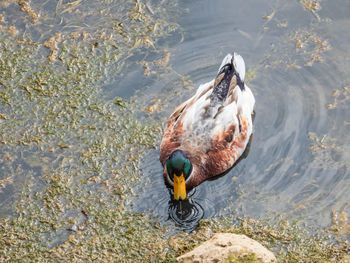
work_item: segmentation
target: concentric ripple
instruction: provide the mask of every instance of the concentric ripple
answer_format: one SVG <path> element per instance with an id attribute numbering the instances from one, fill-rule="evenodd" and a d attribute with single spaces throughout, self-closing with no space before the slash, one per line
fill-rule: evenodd
<path id="1" fill-rule="evenodd" d="M 200 203 L 191 198 L 192 199 L 181 201 L 177 201 L 171 200 L 169 203 L 169 208 L 168 210 L 169 216 L 175 223 L 178 227 L 185 231 L 189 231 L 194 229 L 197 225 L 199 220 L 203 218 L 204 214 L 204 210 Z"/>
<path id="2" fill-rule="evenodd" d="M 198 85 L 213 79 L 222 58 L 229 52 L 236 51 L 244 57 L 247 68 L 247 84 L 251 89 L 256 99 L 253 137 L 248 157 L 242 160 L 225 175 L 199 185 L 189 201 L 181 205 L 171 201 L 170 195 L 164 184 L 162 176 L 162 168 L 158 161 L 159 151 L 155 150 L 148 154 L 141 166 L 140 178 L 149 178 L 150 184 L 144 185 L 140 195 L 134 206 L 135 211 L 148 211 L 159 216 L 161 221 L 167 224 L 169 219 L 180 229 L 192 229 L 200 218 L 231 214 L 248 217 L 267 217 L 283 214 L 290 219 L 304 220 L 318 226 L 324 227 L 330 224 L 332 211 L 344 211 L 350 199 L 349 158 L 350 146 L 349 120 L 350 90 L 350 59 L 344 55 L 349 50 L 350 36 L 346 34 L 344 25 L 350 25 L 350 19 L 341 11 L 342 7 L 324 3 L 320 12 L 320 20 L 302 7 L 298 1 L 261 1 L 258 6 L 243 12 L 249 5 L 241 5 L 238 12 L 233 1 L 223 1 L 225 5 L 217 5 L 208 1 L 184 4 L 190 11 L 181 22 L 185 32 L 184 40 L 179 46 L 172 49 L 171 64 L 178 73 L 188 76 L 194 83 L 193 94 Z M 187 99 L 190 92 L 184 88 L 184 92 L 172 91 L 179 95 L 168 101 L 169 107 L 160 112 L 164 120 L 178 104 Z M 173 92 L 168 88 L 172 84 L 168 82 L 161 90 L 165 93 Z M 156 93 L 163 82 L 155 81 Z M 273 17 L 267 16 L 273 9 Z M 265 15 L 266 20 L 262 26 L 262 20 Z"/>

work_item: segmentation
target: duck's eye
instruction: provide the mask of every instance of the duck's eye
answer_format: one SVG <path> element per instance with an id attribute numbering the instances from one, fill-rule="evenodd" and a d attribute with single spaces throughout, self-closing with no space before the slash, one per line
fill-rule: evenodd
<path id="1" fill-rule="evenodd" d="M 170 159 L 169 161 L 168 159 L 166 163 L 167 171 L 169 177 L 173 182 L 173 176 L 174 172 L 170 163 Z"/>

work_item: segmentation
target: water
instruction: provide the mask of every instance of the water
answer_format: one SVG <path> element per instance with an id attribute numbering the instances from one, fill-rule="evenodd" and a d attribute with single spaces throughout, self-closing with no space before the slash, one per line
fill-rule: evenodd
<path id="1" fill-rule="evenodd" d="M 324 0 L 316 10 L 308 10 L 307 1 L 258 1 L 253 4 L 234 1 L 183 1 L 182 6 L 190 11 L 181 17 L 179 21 L 184 31 L 184 40 L 171 48 L 170 64 L 178 73 L 188 76 L 195 83 L 190 92 L 185 89 L 160 115 L 166 118 L 174 107 L 195 92 L 196 88 L 214 77 L 223 57 L 229 52 L 236 51 L 242 55 L 251 74 L 247 82 L 256 97 L 254 131 L 249 154 L 224 176 L 204 183 L 197 187 L 182 215 L 170 200 L 170 195 L 163 182 L 161 165 L 158 160 L 159 149 L 152 150 L 140 165 L 141 187 L 137 189 L 138 197 L 133 207 L 134 211 L 155 214 L 166 226 L 175 224 L 181 229 L 193 229 L 199 219 L 231 214 L 244 217 L 267 218 L 283 214 L 287 219 L 303 221 L 318 227 L 326 227 L 332 223 L 332 213 L 349 212 L 350 187 L 349 168 L 350 141 L 349 126 L 349 70 L 350 60 L 348 55 L 350 35 L 347 31 L 350 24 L 349 12 L 350 5 L 349 1 L 341 1 L 336 4 Z M 165 85 L 160 78 L 151 84 L 150 92 L 168 93 L 170 82 Z"/>
<path id="2" fill-rule="evenodd" d="M 93 85 L 102 85 L 102 92 L 96 95 L 112 102 L 116 96 L 140 102 L 138 111 L 139 123 L 146 123 L 144 117 L 160 122 L 164 128 L 167 118 L 178 104 L 194 94 L 198 86 L 214 78 L 221 61 L 226 54 L 235 51 L 244 57 L 247 68 L 246 81 L 256 97 L 254 129 L 254 135 L 246 155 L 225 175 L 203 183 L 190 193 L 190 200 L 181 204 L 171 201 L 169 190 L 164 185 L 159 157 L 159 147 L 146 152 L 138 167 L 140 180 L 134 183 L 135 199 L 129 200 L 127 210 L 156 216 L 156 220 L 177 230 L 189 231 L 196 227 L 199 219 L 230 215 L 259 218 L 269 218 L 283 214 L 287 219 L 305 221 L 316 227 L 326 227 L 332 223 L 332 214 L 349 213 L 349 177 L 350 137 L 349 133 L 350 67 L 349 50 L 350 4 L 347 0 L 338 1 L 336 5 L 331 1 L 322 1 L 315 10 L 310 10 L 309 1 L 256 1 L 252 3 L 241 1 L 220 0 L 216 1 L 180 1 L 181 16 L 171 9 L 179 27 L 157 40 L 156 46 L 165 53 L 151 47 L 133 52 L 132 44 L 120 45 L 117 62 L 104 62 L 96 69 L 106 68 L 99 73 L 101 80 Z M 68 129 L 68 138 L 59 138 L 71 147 L 58 147 L 56 139 L 50 138 L 27 150 L 26 146 L 9 143 L 1 149 L 1 180 L 6 179 L 8 174 L 15 175 L 0 191 L 0 217 L 6 217 L 14 213 L 11 204 L 22 198 L 23 185 L 33 184 L 39 193 L 50 181 L 40 179 L 49 169 L 70 176 L 74 174 L 75 185 L 84 184 L 91 174 L 102 177 L 98 180 L 110 179 L 113 169 L 122 169 L 114 163 L 113 136 L 118 129 L 109 122 L 111 128 L 104 126 L 106 120 L 78 107 L 83 124 L 96 124 L 98 132 L 84 128 L 78 132 L 88 133 L 86 141 L 82 143 L 75 137 L 75 133 Z M 40 24 L 32 24 L 28 18 L 17 20 L 20 7 L 12 3 L 12 8 L 1 6 L 8 24 L 15 24 L 22 34 L 41 44 L 57 31 L 67 35 L 74 31 L 87 31 L 91 38 L 101 40 L 102 33 L 115 35 L 116 21 L 125 19 L 127 15 L 118 6 L 100 2 L 78 3 L 81 15 L 72 15 L 68 9 L 70 5 L 57 3 L 33 1 L 34 10 L 42 9 Z M 39 109 L 38 113 L 29 111 L 28 127 L 14 132 L 13 138 L 22 138 L 21 130 L 30 129 L 29 136 L 41 120 L 41 113 L 47 110 L 38 102 L 24 104 L 30 108 Z M 105 204 L 115 207 L 109 196 L 116 197 L 111 189 L 97 184 L 82 188 L 87 196 L 101 195 Z M 91 146 L 94 151 L 90 157 L 85 150 L 90 146 L 90 138 L 107 146 L 109 150 Z M 12 109 L 3 104 L 0 112 L 10 119 Z M 84 196 L 74 188 L 74 181 L 67 192 L 75 196 Z M 83 164 L 79 158 L 81 153 L 92 159 Z M 158 1 L 149 1 L 148 5 L 156 11 Z M 145 60 L 150 70 L 157 72 L 147 74 L 144 65 Z M 139 36 L 139 32 L 130 25 L 132 33 Z M 158 12 L 146 11 L 151 15 Z M 61 116 L 66 125 L 68 120 Z M 118 43 L 118 37 L 111 39 Z M 93 95 L 89 100 L 95 102 Z M 100 206 L 100 199 L 95 204 Z"/>

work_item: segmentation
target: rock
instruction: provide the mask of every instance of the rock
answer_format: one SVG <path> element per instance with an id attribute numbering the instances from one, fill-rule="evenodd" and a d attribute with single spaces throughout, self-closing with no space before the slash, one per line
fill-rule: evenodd
<path id="1" fill-rule="evenodd" d="M 272 263 L 277 261 L 273 253 L 262 245 L 256 241 L 244 235 L 240 235 L 229 233 L 216 233 L 212 238 L 202 244 L 191 251 L 177 258 L 177 261 L 181 263 L 200 263 L 219 262 L 231 258 L 242 258 L 245 256 L 249 256 L 253 255 L 256 262 Z"/>

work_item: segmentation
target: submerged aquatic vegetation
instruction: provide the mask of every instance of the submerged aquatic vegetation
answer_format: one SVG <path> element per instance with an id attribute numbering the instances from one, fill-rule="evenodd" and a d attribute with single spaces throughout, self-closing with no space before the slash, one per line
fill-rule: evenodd
<path id="1" fill-rule="evenodd" d="M 349 246 L 339 238 L 338 243 L 330 242 L 329 238 L 321 231 L 314 233 L 310 232 L 301 224 L 297 222 L 291 223 L 281 217 L 272 223 L 246 218 L 235 219 L 231 216 L 219 219 L 201 220 L 198 228 L 190 235 L 181 233 L 176 236 L 171 238 L 169 244 L 170 244 L 171 252 L 178 256 L 191 250 L 199 244 L 209 239 L 215 232 L 223 232 L 239 234 L 243 234 L 258 241 L 262 244 L 270 249 L 276 256 L 278 262 L 328 262 L 336 259 L 339 262 L 346 262 Z"/>
<path id="2" fill-rule="evenodd" d="M 157 40 L 166 36 L 178 29 L 176 24 L 162 19 L 177 12 L 176 1 L 170 4 L 163 1 L 93 1 L 85 3 L 79 0 L 66 3 L 59 1 L 53 7 L 51 2 L 8 1 L 9 6 L 20 4 L 20 15 L 12 16 L 4 11 L 2 20 L 7 24 L 2 28 L 0 44 L 0 189 L 0 261 L 11 262 L 27 261 L 44 262 L 52 261 L 73 262 L 77 261 L 130 262 L 175 261 L 175 256 L 210 237 L 213 231 L 232 231 L 246 234 L 268 245 L 292 243 L 289 257 L 281 253 L 281 259 L 288 259 L 292 262 L 300 255 L 299 259 L 319 259 L 318 250 L 307 250 L 304 243 L 314 239 L 291 239 L 301 231 L 287 228 L 279 234 L 272 227 L 256 223 L 236 227 L 230 219 L 214 220 L 203 220 L 199 228 L 192 233 L 169 237 L 167 230 L 147 215 L 128 212 L 127 208 L 133 200 L 132 185 L 138 181 L 138 165 L 145 152 L 158 145 L 161 132 L 161 123 L 153 116 L 179 93 L 175 93 L 163 99 L 151 94 L 146 98 L 139 98 L 140 90 L 131 101 L 116 97 L 108 97 L 102 87 L 106 83 L 113 83 L 134 61 L 135 54 L 146 57 L 145 53 L 157 53 L 157 59 L 145 62 L 151 76 L 162 67 L 168 70 L 169 51 L 159 47 Z M 185 77 L 177 76 L 174 86 L 191 86 L 191 82 Z M 330 252 L 333 246 L 325 247 L 319 246 L 324 251 L 321 258 L 332 258 L 339 254 Z M 302 254 L 292 254 L 293 250 L 304 249 Z M 147 119 L 142 121 L 139 115 Z"/>
<path id="3" fill-rule="evenodd" d="M 0 222 L 0 261 L 48 261 L 52 260 L 73 261 L 81 260 L 126 261 L 159 258 L 165 255 L 166 243 L 163 234 L 147 216 L 126 212 L 125 208 L 132 197 L 131 185 L 138 177 L 138 163 L 144 151 L 157 145 L 161 129 L 158 122 L 150 118 L 144 123 L 137 118 L 135 108 L 145 108 L 140 101 L 127 101 L 120 98 L 104 98 L 102 84 L 113 80 L 123 68 L 134 54 L 153 47 L 157 39 L 172 32 L 177 25 L 158 19 L 161 5 L 150 14 L 146 14 L 145 6 L 139 2 L 125 1 L 124 6 L 130 16 L 121 24 L 111 19 L 110 28 L 89 33 L 89 26 L 72 32 L 63 27 L 61 32 L 31 40 L 27 35 L 15 39 L 6 32 L 1 32 L 0 79 L 1 124 L 0 129 L 2 147 L 0 154 L 1 184 L 4 195 L 0 193 L 2 218 Z M 85 7 L 77 0 L 74 6 L 58 6 L 56 12 L 63 15 Z M 46 26 L 40 17 L 28 32 L 41 31 Z M 49 62 L 46 57 L 46 48 L 50 48 Z M 15 214 L 9 218 L 10 210 L 15 210 Z M 6 16 L 7 21 L 11 22 L 13 18 Z M 138 46 L 132 43 L 142 40 Z M 122 33 L 115 29 L 116 24 Z M 5 194 L 11 197 L 5 200 Z M 12 206 L 10 200 L 17 204 Z M 159 48 L 158 53 L 164 52 Z"/>
<path id="4" fill-rule="evenodd" d="M 327 103 L 327 108 L 330 109 L 334 109 L 338 107 L 338 108 L 345 105 L 349 102 L 350 98 L 350 87 L 346 86 L 345 86 L 341 89 L 336 89 L 334 90 L 332 95 L 333 97 L 333 102 L 328 104 Z"/>

